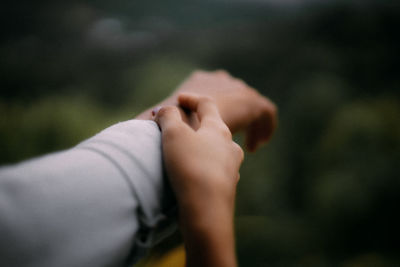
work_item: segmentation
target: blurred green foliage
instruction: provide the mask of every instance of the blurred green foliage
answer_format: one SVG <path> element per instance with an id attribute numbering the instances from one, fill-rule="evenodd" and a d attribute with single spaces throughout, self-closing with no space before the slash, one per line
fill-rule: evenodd
<path id="1" fill-rule="evenodd" d="M 395 266 L 400 264 L 398 204 L 400 200 L 400 182 L 398 169 L 400 154 L 399 48 L 400 5 L 394 1 L 183 1 L 174 0 L 162 1 L 51 1 L 39 0 L 5 4 L 0 47 L 0 164 L 7 164 L 52 151 L 70 147 L 117 121 L 126 120 L 165 97 L 192 71 L 198 68 L 212 69 L 223 68 L 246 81 L 276 102 L 279 108 L 280 124 L 272 142 L 254 154 L 247 154 L 242 168 L 237 203 L 237 246 L 239 261 L 242 266 L 289 265 Z"/>

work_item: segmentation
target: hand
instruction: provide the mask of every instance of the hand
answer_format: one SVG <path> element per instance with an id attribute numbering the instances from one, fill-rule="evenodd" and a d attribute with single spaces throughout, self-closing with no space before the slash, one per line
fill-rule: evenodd
<path id="1" fill-rule="evenodd" d="M 155 119 L 161 128 L 164 160 L 171 186 L 176 196 L 178 204 L 180 224 L 184 239 L 187 252 L 187 260 L 188 266 L 236 266 L 236 261 L 234 251 L 233 224 L 234 202 L 237 182 L 239 178 L 239 168 L 243 159 L 243 151 L 232 139 L 230 131 L 221 118 L 217 107 L 212 99 L 208 97 L 185 94 L 180 94 L 177 99 L 180 105 L 196 113 L 199 121 L 198 129 L 194 130 L 182 121 L 181 115 L 176 107 L 169 106 L 161 108 L 157 113 Z"/>
<path id="2" fill-rule="evenodd" d="M 241 130 L 246 130 L 246 146 L 249 151 L 254 151 L 261 144 L 268 141 L 276 127 L 277 121 L 276 116 L 277 110 L 275 105 L 268 99 L 257 92 L 242 81 L 234 78 L 224 71 L 207 72 L 201 71 L 196 71 L 178 87 L 178 88 L 170 97 L 159 104 L 160 106 L 173 105 L 177 105 L 177 96 L 181 93 L 194 93 L 198 95 L 211 97 L 215 102 L 223 120 L 228 126 L 233 134 Z M 190 120 L 182 111 L 183 120 L 189 123 L 195 130 L 198 126 L 197 116 Z M 150 109 L 136 117 L 143 119 L 150 119 Z"/>
<path id="3" fill-rule="evenodd" d="M 253 151 L 261 144 L 268 141 L 276 127 L 276 116 L 277 110 L 275 105 L 267 98 L 259 94 L 256 90 L 251 88 L 243 81 L 233 77 L 225 71 L 221 70 L 213 72 L 196 71 L 185 81 L 181 85 L 176 91 L 174 95 L 181 93 L 193 93 L 210 97 L 215 100 L 222 118 L 233 134 L 241 130 L 246 130 L 246 146 L 248 150 Z"/>

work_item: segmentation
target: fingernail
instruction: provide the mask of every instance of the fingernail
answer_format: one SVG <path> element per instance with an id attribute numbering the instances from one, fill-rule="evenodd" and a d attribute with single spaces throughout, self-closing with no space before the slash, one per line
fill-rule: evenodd
<path id="1" fill-rule="evenodd" d="M 156 116 L 159 111 L 162 107 L 160 106 L 155 107 L 152 111 L 152 115 L 153 117 Z"/>

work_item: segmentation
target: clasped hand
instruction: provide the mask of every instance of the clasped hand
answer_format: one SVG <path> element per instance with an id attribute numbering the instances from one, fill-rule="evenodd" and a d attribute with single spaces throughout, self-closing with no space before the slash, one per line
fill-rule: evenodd
<path id="1" fill-rule="evenodd" d="M 234 250 L 233 220 L 236 186 L 239 179 L 239 170 L 244 154 L 239 145 L 232 141 L 232 133 L 244 129 L 246 130 L 246 147 L 252 152 L 262 143 L 268 141 L 276 126 L 276 107 L 272 102 L 247 85 L 242 81 L 232 77 L 226 71 L 208 72 L 197 71 L 188 78 L 174 93 L 171 97 L 161 103 L 161 106 L 153 110 L 154 119 L 158 124 L 162 133 L 162 145 L 164 161 L 167 173 L 178 204 L 180 228 L 183 235 L 186 250 L 187 266 L 236 266 L 236 258 Z M 144 118 L 149 113 L 144 113 Z"/>

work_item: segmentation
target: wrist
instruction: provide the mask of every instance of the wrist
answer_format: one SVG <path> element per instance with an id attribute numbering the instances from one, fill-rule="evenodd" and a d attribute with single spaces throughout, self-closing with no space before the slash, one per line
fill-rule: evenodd
<path id="1" fill-rule="evenodd" d="M 179 216 L 180 222 L 184 227 L 189 227 L 192 229 L 196 229 L 200 231 L 214 230 L 214 228 L 219 228 L 220 225 L 229 226 L 233 226 L 234 209 L 231 203 L 212 201 L 211 202 L 207 196 L 207 200 L 197 201 L 201 203 L 192 204 L 189 202 L 181 204 L 182 203 L 178 203 Z"/>
<path id="2" fill-rule="evenodd" d="M 235 246 L 234 237 L 233 216 L 233 212 L 225 207 L 219 207 L 214 205 L 201 212 L 184 210 L 180 209 L 179 218 L 180 228 L 183 236 L 186 249 L 187 261 L 187 266 L 236 266 Z"/>

